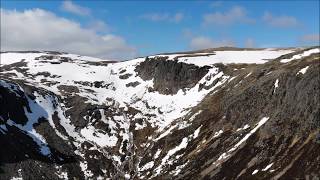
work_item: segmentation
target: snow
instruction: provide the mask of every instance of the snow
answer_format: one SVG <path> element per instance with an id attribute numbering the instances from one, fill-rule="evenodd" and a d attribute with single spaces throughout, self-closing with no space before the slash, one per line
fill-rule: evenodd
<path id="1" fill-rule="evenodd" d="M 256 174 L 257 172 L 258 174 L 259 169 L 258 171 L 257 169 L 253 171 L 252 175 Z"/>
<path id="2" fill-rule="evenodd" d="M 184 57 L 178 58 L 178 61 L 181 62 L 192 64 L 194 64 L 198 66 L 202 66 L 211 65 L 217 63 L 222 63 L 226 64 L 235 63 L 251 63 L 262 64 L 266 62 L 271 59 L 274 59 L 283 55 L 286 54 L 293 52 L 293 50 L 283 50 L 267 49 L 263 49 L 265 50 L 241 51 L 214 51 L 215 55 L 209 55 L 203 54 L 202 56 L 188 57 Z M 169 56 L 169 59 L 173 59 L 177 55 L 171 55 L 173 56 Z"/>
<path id="3" fill-rule="evenodd" d="M 2 61 L 8 64 L 26 59 L 27 64 L 26 68 L 28 74 L 37 76 L 34 78 L 27 78 L 23 75 L 19 74 L 16 78 L 24 79 L 32 85 L 46 89 L 58 95 L 62 95 L 57 87 L 60 85 L 69 85 L 79 87 L 79 93 L 73 92 L 72 96 L 77 95 L 88 98 L 87 103 L 102 105 L 107 104 L 116 109 L 122 108 L 127 112 L 129 107 L 134 108 L 141 112 L 129 119 L 133 121 L 137 119 L 144 119 L 143 124 L 137 125 L 135 129 L 141 129 L 145 127 L 149 124 L 153 127 L 157 127 L 158 138 L 155 141 L 160 139 L 170 134 L 176 128 L 181 129 L 189 126 L 201 111 L 193 114 L 190 118 L 185 120 L 180 123 L 176 123 L 175 120 L 191 113 L 191 108 L 197 105 L 204 97 L 210 93 L 215 92 L 217 88 L 237 77 L 231 77 L 225 74 L 216 67 L 210 65 L 220 62 L 225 63 L 263 63 L 267 61 L 266 59 L 273 59 L 285 53 L 291 52 L 293 50 L 259 50 L 255 51 L 215 51 L 216 55 L 204 55 L 197 57 L 179 58 L 178 61 L 194 64 L 201 66 L 207 65 L 211 66 L 208 72 L 194 87 L 183 90 L 179 90 L 176 94 L 170 95 L 165 95 L 155 91 L 149 93 L 148 89 L 153 87 L 153 79 L 145 81 L 140 78 L 135 71 L 135 67 L 145 58 L 138 58 L 133 60 L 100 66 L 92 65 L 84 61 L 99 61 L 99 59 L 69 54 L 60 55 L 73 58 L 73 62 L 63 62 L 60 64 L 53 64 L 33 60 L 34 58 L 46 54 L 44 53 L 1 53 L 1 57 Z M 61 138 L 67 138 L 57 131 L 51 117 L 56 110 L 60 119 L 60 123 L 66 130 L 67 134 L 75 139 L 74 144 L 78 147 L 83 141 L 88 141 L 95 145 L 94 149 L 106 147 L 113 147 L 120 143 L 117 139 L 127 140 L 131 137 L 128 131 L 130 122 L 122 116 L 105 117 L 103 108 L 99 110 L 102 117 L 101 120 L 110 126 L 111 133 L 97 131 L 91 123 L 82 129 L 76 129 L 72 124 L 69 118 L 65 114 L 65 108 L 62 103 L 58 103 L 58 99 L 53 96 L 44 96 L 37 94 L 36 105 L 40 106 L 38 110 L 34 107 L 35 111 L 29 115 L 30 120 L 40 116 L 47 118 L 50 124 Z M 200 132 L 201 125 L 188 137 L 183 138 L 179 145 L 168 151 L 161 160 L 161 164 L 156 169 L 156 173 L 161 172 L 163 165 L 171 163 L 178 158 L 182 157 L 183 154 L 171 158 L 180 150 L 186 148 L 190 140 L 198 137 Z M 48 154 L 49 150 L 46 144 L 46 140 L 34 130 L 29 127 L 26 130 L 36 139 L 41 146 L 43 154 Z M 109 85 L 103 88 L 99 88 L 82 84 L 78 84 L 77 81 L 86 81 L 89 83 L 96 81 L 102 81 L 102 85 Z M 128 79 L 119 79 L 120 71 L 125 69 L 126 72 L 120 74 L 133 74 Z M 218 79 L 220 80 L 208 90 L 204 89 L 198 91 L 201 84 L 209 86 Z M 126 87 L 127 83 L 138 81 L 140 84 L 135 87 Z M 52 76 L 46 77 L 35 74 L 48 71 Z M 50 82 L 57 82 L 57 84 L 47 85 L 40 81 L 44 79 Z M 212 138 L 220 136 L 224 131 L 220 130 L 214 134 Z M 81 163 L 81 167 L 85 172 L 87 168 L 86 161 Z M 160 157 L 161 149 L 158 149 L 154 157 L 156 159 Z M 120 157 L 115 155 L 111 157 L 120 164 Z M 237 144 L 234 148 L 236 148 L 247 139 L 245 139 Z M 228 157 L 229 153 L 223 153 L 222 158 Z M 170 55 L 169 60 L 173 59 L 175 55 Z M 4 132 L 5 128 L 1 126 L 0 131 Z M 250 127 L 246 125 L 242 129 L 246 129 Z M 145 102 L 147 102 L 151 108 L 148 108 Z M 90 171 L 88 171 L 86 176 L 90 176 Z M 57 103 L 57 108 L 52 106 Z M 40 107 L 46 110 L 41 111 Z M 247 134 L 245 138 L 251 136 Z M 78 150 L 77 154 L 82 154 Z M 151 163 L 146 168 L 151 167 Z M 246 76 L 250 76 L 251 72 Z M 144 117 L 148 117 L 145 121 Z"/>
<path id="4" fill-rule="evenodd" d="M 11 180 L 23 180 L 22 173 L 22 169 L 18 169 L 18 176 L 16 177 L 12 177 Z"/>
<path id="5" fill-rule="evenodd" d="M 2 124 L 0 126 L 0 131 L 3 135 L 4 134 L 8 131 L 6 127 L 6 125 Z M 1 120 L 1 115 L 0 118 Z"/>
<path id="6" fill-rule="evenodd" d="M 239 128 L 235 131 L 238 131 L 236 132 L 248 129 L 250 127 L 247 123 L 244 127 L 240 128 Z"/>
<path id="7" fill-rule="evenodd" d="M 252 72 L 248 73 L 244 78 L 245 78 L 249 77 L 252 73 Z"/>
<path id="8" fill-rule="evenodd" d="M 57 171 L 56 174 L 60 179 L 68 180 L 69 178 L 68 179 L 68 175 L 67 171 L 62 171 L 62 166 L 56 166 Z"/>
<path id="9" fill-rule="evenodd" d="M 213 164 L 218 165 L 220 164 L 220 161 L 229 157 L 230 157 L 231 153 L 234 151 L 243 143 L 253 134 L 264 124 L 269 120 L 269 117 L 264 117 L 256 124 L 255 128 L 254 128 L 242 138 L 239 142 L 234 145 L 234 147 L 233 147 L 226 152 L 222 153 L 219 157 L 214 163 L 213 161 Z"/>
<path id="10" fill-rule="evenodd" d="M 22 59 L 25 59 L 25 61 L 29 61 L 33 60 L 37 57 L 44 55 L 46 54 L 44 53 L 0 53 L 1 65 L 6 65 L 16 63 L 22 61 Z"/>
<path id="11" fill-rule="evenodd" d="M 192 115 L 192 117 L 190 117 L 190 121 L 193 121 L 196 117 L 197 116 L 203 111 L 201 110 L 198 111 L 198 112 Z"/>
<path id="12" fill-rule="evenodd" d="M 188 160 L 187 162 L 181 165 L 177 166 L 176 167 L 174 171 L 173 170 L 171 174 L 173 174 L 173 176 L 177 176 L 181 171 L 189 162 Z"/>
<path id="13" fill-rule="evenodd" d="M 171 157 L 172 156 L 179 151 L 186 148 L 188 146 L 188 142 L 192 140 L 193 139 L 197 138 L 200 131 L 200 128 L 203 126 L 200 126 L 194 133 L 189 135 L 188 137 L 184 137 L 178 146 L 174 147 L 174 148 L 169 150 L 166 155 L 161 161 L 160 165 L 156 168 L 155 169 L 155 174 L 151 177 L 155 177 L 159 175 L 162 170 L 163 166 L 165 166 L 167 164 L 171 165 L 173 162 L 173 161 L 178 159 L 182 157 L 183 153 L 182 155 L 177 155 L 173 160 L 169 160 Z M 155 154 L 157 155 L 159 151 L 158 149 L 158 152 Z M 155 159 L 157 159 L 156 157 Z"/>
<path id="14" fill-rule="evenodd" d="M 263 117 L 257 124 L 255 128 L 253 129 L 247 134 L 235 145 L 233 145 L 235 146 L 228 151 L 229 152 L 231 152 L 235 150 L 244 142 L 253 134 L 264 124 L 269 120 L 269 117 Z"/>
<path id="15" fill-rule="evenodd" d="M 193 138 L 197 138 L 199 134 L 200 130 L 200 128 L 203 126 L 201 126 L 195 130 L 193 136 Z"/>
<path id="16" fill-rule="evenodd" d="M 297 75 L 300 74 L 305 74 L 309 67 L 310 66 L 306 66 L 306 67 L 301 69 L 297 74 Z"/>
<path id="17" fill-rule="evenodd" d="M 188 144 L 188 138 L 186 137 L 184 138 L 183 138 L 180 144 L 174 148 L 168 151 L 167 155 L 163 158 L 165 159 L 162 159 L 162 162 L 166 162 L 167 160 L 171 156 L 180 150 L 186 148 Z"/>
<path id="18" fill-rule="evenodd" d="M 45 156 L 48 156 L 51 152 L 45 139 L 42 135 L 37 132 L 36 131 L 33 126 L 36 122 L 37 123 L 40 118 L 47 118 L 48 116 L 46 109 L 50 109 L 50 107 L 46 106 L 49 104 L 41 104 L 39 99 L 38 98 L 34 101 L 27 96 L 26 97 L 28 101 L 31 112 L 29 112 L 25 107 L 25 115 L 27 116 L 28 120 L 26 124 L 25 125 L 17 124 L 13 121 L 11 119 L 7 121 L 7 125 L 18 127 L 20 129 L 24 131 L 37 143 L 40 148 L 40 152 Z M 36 94 L 35 95 L 36 97 L 40 97 Z M 22 88 L 21 91 L 23 91 Z"/>
<path id="19" fill-rule="evenodd" d="M 272 163 L 268 165 L 263 169 L 262 170 L 262 171 L 266 171 L 272 167 L 273 163 Z"/>
<path id="20" fill-rule="evenodd" d="M 149 92 L 148 89 L 153 86 L 153 80 L 144 81 L 136 74 L 135 67 L 146 58 L 139 58 L 129 61 L 114 63 L 110 63 L 104 66 L 89 65 L 83 61 L 89 58 L 70 54 L 63 54 L 61 56 L 74 58 L 72 62 L 63 62 L 59 64 L 53 64 L 46 62 L 33 60 L 34 58 L 46 54 L 44 53 L 31 53 L 26 55 L 26 53 L 1 53 L 4 62 L 10 63 L 15 59 L 25 58 L 27 63 L 26 69 L 28 74 L 37 76 L 34 78 L 25 78 L 25 75 L 19 75 L 15 78 L 25 79 L 34 85 L 51 91 L 58 95 L 62 95 L 57 86 L 62 85 L 76 86 L 79 89 L 80 93 L 72 93 L 89 99 L 86 103 L 97 104 L 107 104 L 111 103 L 105 98 L 111 98 L 117 108 L 126 108 L 130 106 L 142 112 L 140 116 L 144 117 L 151 114 L 155 115 L 148 120 L 152 127 L 159 127 L 159 132 L 170 124 L 173 120 L 183 116 L 189 112 L 190 108 L 196 105 L 210 92 L 227 81 L 229 77 L 220 72 L 218 68 L 212 67 L 206 75 L 192 88 L 178 91 L 178 93 L 173 95 L 165 95 L 158 92 Z M 106 88 L 98 88 L 76 83 L 80 81 L 85 81 L 91 83 L 95 81 L 103 81 L 102 85 L 110 85 Z M 220 81 L 215 86 L 208 90 L 204 89 L 198 91 L 200 84 L 204 84 L 208 86 L 220 77 Z M 120 71 L 126 69 L 125 73 L 132 74 L 128 79 L 119 79 Z M 68 123 L 62 122 L 63 126 L 69 129 L 69 132 L 74 132 L 74 128 Z M 141 84 L 135 87 L 126 87 L 126 84 L 137 81 Z M 44 79 L 49 82 L 57 82 L 57 84 L 46 85 L 40 82 Z M 91 136 L 90 126 L 83 130 L 84 134 Z M 37 74 L 43 72 L 49 72 L 51 76 L 47 77 Z M 135 127 L 138 129 L 145 127 L 146 124 Z M 147 102 L 149 106 L 154 108 L 148 108 L 144 102 Z"/>
<path id="21" fill-rule="evenodd" d="M 114 136 L 109 136 L 106 132 L 106 134 L 96 132 L 96 129 L 92 126 L 88 126 L 84 128 L 80 130 L 80 132 L 82 136 L 86 138 L 87 140 L 95 142 L 95 143 L 101 147 L 109 146 L 110 147 L 115 146 L 118 140 L 118 138 Z"/>
<path id="22" fill-rule="evenodd" d="M 274 94 L 276 90 L 279 86 L 279 80 L 277 79 L 274 84 L 274 92 L 273 90 Z"/>
<path id="23" fill-rule="evenodd" d="M 140 169 L 138 170 L 140 171 L 144 171 L 150 169 L 154 166 L 154 162 L 152 161 L 147 163 Z"/>
<path id="24" fill-rule="evenodd" d="M 23 60 L 24 58 L 25 62 L 36 61 L 38 61 L 34 58 L 46 55 L 49 56 L 53 56 L 57 58 L 63 57 L 67 57 L 71 58 L 75 60 L 84 61 L 98 62 L 105 61 L 109 61 L 103 59 L 85 56 L 78 55 L 74 54 L 62 54 L 54 55 L 46 52 L 26 53 L 8 52 L 4 53 L 0 53 L 1 64 L 4 65 L 6 65 L 19 62 Z M 51 60 L 48 61 L 55 61 L 55 59 Z"/>
<path id="25" fill-rule="evenodd" d="M 15 93 L 16 96 L 19 97 L 20 97 L 19 91 L 20 92 L 22 90 L 21 87 L 18 86 L 9 82 L 5 81 L 0 79 L 0 85 L 5 88 L 6 88 L 12 92 Z"/>
<path id="26" fill-rule="evenodd" d="M 293 57 L 289 59 L 283 59 L 279 62 L 283 63 L 286 63 L 291 61 L 294 60 L 300 59 L 304 57 L 310 56 L 311 54 L 318 53 L 320 52 L 320 48 L 313 48 L 315 49 L 311 49 L 303 52 L 303 53 L 295 55 Z"/>
<path id="27" fill-rule="evenodd" d="M 220 130 L 217 132 L 216 131 L 213 137 L 214 138 L 215 138 L 221 135 L 223 132 L 224 131 Z"/>
<path id="28" fill-rule="evenodd" d="M 224 159 L 225 159 L 231 155 L 226 154 L 228 153 L 223 153 L 223 155 L 222 153 L 218 159 L 218 161 Z"/>
<path id="29" fill-rule="evenodd" d="M 86 178 L 87 179 L 93 176 L 93 173 L 89 170 L 88 169 L 88 163 L 85 161 L 81 161 L 80 163 L 80 167 L 84 174 Z"/>
<path id="30" fill-rule="evenodd" d="M 174 154 L 182 149 L 186 148 L 188 144 L 188 138 L 186 137 L 184 138 L 183 138 L 180 144 L 174 148 L 168 151 L 166 156 L 162 159 L 160 166 L 159 165 L 156 169 L 156 173 L 155 175 L 161 174 L 160 173 L 161 171 L 163 166 L 167 163 L 168 159 Z"/>
<path id="31" fill-rule="evenodd" d="M 11 180 L 23 180 L 23 178 L 21 177 L 12 177 Z"/>
<path id="32" fill-rule="evenodd" d="M 93 57 L 85 56 L 78 55 L 74 54 L 62 54 L 64 55 L 59 55 L 59 56 L 72 58 L 72 59 L 85 61 L 94 62 L 109 61 L 109 60 L 102 59 Z"/>
<path id="33" fill-rule="evenodd" d="M 125 174 L 125 179 L 130 179 L 131 176 L 129 174 Z"/>
<path id="34" fill-rule="evenodd" d="M 154 157 L 156 160 L 159 156 L 161 152 L 161 149 L 158 149 L 154 156 Z"/>
<path id="35" fill-rule="evenodd" d="M 170 128 L 165 131 L 164 132 L 159 135 L 161 136 L 159 136 L 154 140 L 157 141 L 170 134 L 173 129 L 177 127 L 177 125 L 172 125 L 174 126 L 170 126 Z"/>

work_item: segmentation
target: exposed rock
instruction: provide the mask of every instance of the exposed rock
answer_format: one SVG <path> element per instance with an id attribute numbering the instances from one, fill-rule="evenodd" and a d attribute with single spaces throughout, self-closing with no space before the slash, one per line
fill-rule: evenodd
<path id="1" fill-rule="evenodd" d="M 208 66 L 200 67 L 191 64 L 187 64 L 179 62 L 173 61 L 167 61 L 167 57 L 161 57 L 149 58 L 147 57 L 145 61 L 141 62 L 136 68 L 137 73 L 141 78 L 145 80 L 149 80 L 153 79 L 154 85 L 154 90 L 158 91 L 164 94 L 175 94 L 181 89 L 187 88 L 191 88 L 207 73 L 209 68 Z"/>

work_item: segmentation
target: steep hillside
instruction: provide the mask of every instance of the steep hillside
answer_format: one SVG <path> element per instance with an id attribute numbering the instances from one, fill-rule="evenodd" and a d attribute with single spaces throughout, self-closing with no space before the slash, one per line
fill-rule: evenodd
<path id="1" fill-rule="evenodd" d="M 0 179 L 22 178 L 27 179 L 210 179 L 293 179 L 319 176 L 320 164 L 320 72 L 319 47 L 292 49 L 211 49 L 203 51 L 156 55 L 123 62 L 114 62 L 93 58 L 58 52 L 1 52 L 0 93 L 0 143 L 1 147 L 0 154 Z"/>

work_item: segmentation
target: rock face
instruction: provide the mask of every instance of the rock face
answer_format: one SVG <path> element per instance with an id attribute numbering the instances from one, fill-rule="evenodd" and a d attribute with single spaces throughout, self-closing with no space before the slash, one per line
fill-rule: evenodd
<path id="1" fill-rule="evenodd" d="M 27 179 L 191 179 L 309 179 L 319 177 L 320 163 L 320 69 L 319 52 L 307 54 L 311 49 L 298 49 L 262 64 L 224 64 L 212 63 L 203 66 L 181 61 L 171 55 L 142 58 L 120 63 L 93 63 L 61 53 L 26 52 L 32 53 L 34 58 L 4 65 L 0 74 L 0 147 L 0 179 L 22 178 Z M 70 67 L 77 70 L 77 76 L 57 70 Z M 203 59 L 202 54 L 186 54 L 183 58 L 190 57 Z M 65 57 L 69 60 L 58 64 L 49 62 Z M 47 57 L 45 62 L 33 59 Z M 290 60 L 298 54 L 299 58 Z M 212 51 L 207 57 L 214 56 Z"/>
<path id="2" fill-rule="evenodd" d="M 205 76 L 208 72 L 210 68 L 209 66 L 199 67 L 192 64 L 188 64 L 175 61 L 167 61 L 167 57 L 158 57 L 150 58 L 148 57 L 136 67 L 136 72 L 137 70 L 139 76 L 144 80 L 153 80 L 154 84 L 153 90 L 157 91 L 164 94 L 176 94 L 180 89 L 191 88 L 195 86 L 199 80 Z"/>
<path id="3" fill-rule="evenodd" d="M 41 107 L 35 102 L 36 96 L 31 92 L 26 92 L 18 85 L 10 82 L 1 80 L 0 83 L 0 90 L 1 94 L 0 99 L 1 104 L 0 125 L 0 146 L 3 147 L 0 151 L 1 173 L 1 179 L 9 179 L 14 176 L 19 177 L 21 176 L 25 179 L 32 179 L 36 177 L 47 179 L 60 179 L 55 173 L 58 170 L 55 168 L 62 164 L 69 164 L 65 167 L 75 176 L 78 176 L 78 173 L 74 174 L 75 169 L 76 170 L 80 171 L 80 167 L 76 162 L 76 157 L 71 146 L 57 135 L 53 128 L 49 125 L 48 120 L 43 116 L 37 117 L 38 113 L 41 113 Z M 34 89 L 35 88 L 24 85 L 26 90 Z M 50 151 L 50 156 L 47 156 L 46 151 Z M 26 169 L 26 171 L 18 171 L 18 169 Z M 43 148 L 44 144 L 47 143 L 46 148 Z M 44 91 L 37 91 L 39 92 L 44 93 Z M 46 96 L 50 96 L 50 94 L 46 94 Z M 47 140 L 44 142 L 42 138 Z M 34 171 L 34 169 L 38 169 L 38 171 Z"/>

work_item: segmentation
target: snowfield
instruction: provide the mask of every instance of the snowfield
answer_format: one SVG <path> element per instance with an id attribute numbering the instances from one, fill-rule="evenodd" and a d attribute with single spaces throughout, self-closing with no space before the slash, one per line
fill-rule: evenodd
<path id="1" fill-rule="evenodd" d="M 237 51 L 216 51 L 212 52 L 216 55 L 205 54 L 207 53 L 203 53 L 193 54 L 199 56 L 191 57 L 180 57 L 178 56 L 183 56 L 187 54 L 157 55 L 160 56 L 166 56 L 170 57 L 167 59 L 172 60 L 176 57 L 178 57 L 179 62 L 189 63 L 190 64 L 194 64 L 198 66 L 202 66 L 211 65 L 215 63 L 222 63 L 226 64 L 235 63 L 250 63 L 261 64 L 265 63 L 269 60 L 277 58 L 285 54 L 287 54 L 295 51 L 292 49 L 286 50 L 268 49 L 264 49 L 266 50 Z"/>

